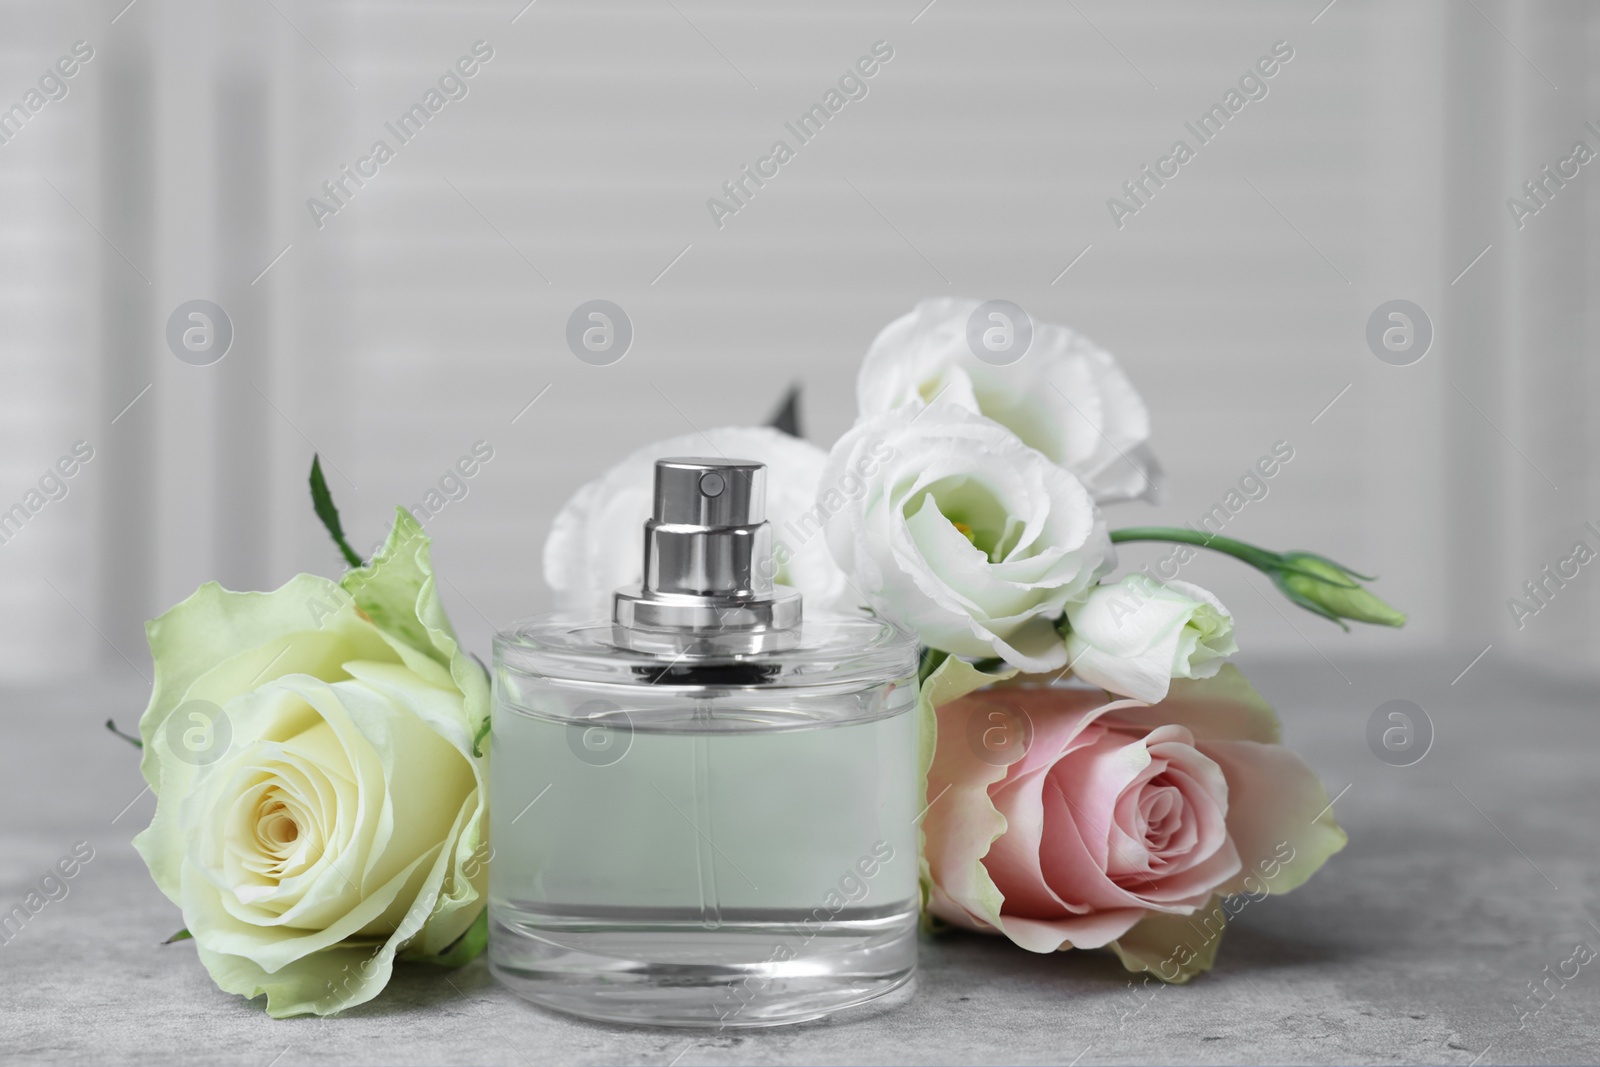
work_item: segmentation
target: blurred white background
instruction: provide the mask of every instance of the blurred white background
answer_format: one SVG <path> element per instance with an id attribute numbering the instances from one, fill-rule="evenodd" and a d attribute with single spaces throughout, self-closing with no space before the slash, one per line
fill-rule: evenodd
<path id="1" fill-rule="evenodd" d="M 1506 602 L 1600 523 L 1597 437 L 1600 166 L 1585 166 L 1519 227 L 1506 202 L 1581 140 L 1600 151 L 1600 6 L 1573 0 L 976 3 L 972 0 L 773 4 L 686 0 L 394 3 L 292 0 L 0 2 L 0 110 L 20 102 L 79 40 L 94 53 L 0 148 L 0 511 L 22 501 L 56 460 L 84 440 L 94 456 L 0 548 L 0 678 L 90 670 L 149 674 L 140 625 L 211 578 L 235 588 L 272 588 L 300 569 L 336 574 L 339 560 L 311 511 L 304 479 L 318 449 L 353 542 L 365 550 L 479 440 L 494 450 L 467 493 L 428 522 L 451 616 L 481 654 L 493 628 L 549 605 L 539 557 L 548 522 L 571 491 L 638 444 L 708 426 L 765 421 L 790 383 L 800 384 L 806 435 L 826 448 L 854 417 L 854 371 L 876 331 L 928 294 L 1004 298 L 1085 333 L 1119 356 L 1149 405 L 1171 490 L 1165 503 L 1117 506 L 1112 526 L 1196 520 L 1281 440 L 1295 458 L 1226 532 L 1274 548 L 1311 548 L 1383 576 L 1377 591 L 1412 614 L 1406 630 L 1339 634 L 1227 560 L 1197 564 L 1191 573 L 1233 607 L 1247 653 L 1300 658 L 1334 684 L 1368 658 L 1521 659 L 1575 673 L 1600 669 L 1600 569 L 1586 568 L 1520 628 Z M 854 101 L 720 229 L 705 203 L 776 140 L 879 40 L 894 53 Z M 1136 215 L 1114 224 L 1106 200 L 1155 160 L 1280 40 L 1294 59 Z M 321 227 L 306 204 L 359 158 L 478 41 L 493 58 Z M 634 322 L 633 349 L 615 366 L 585 366 L 563 340 L 570 311 L 592 297 L 616 301 Z M 172 309 L 195 298 L 222 305 L 236 334 L 226 358 L 207 367 L 175 359 L 163 335 Z M 1397 297 L 1420 304 L 1436 331 L 1428 356 L 1405 368 L 1379 362 L 1364 337 L 1370 313 Z"/>

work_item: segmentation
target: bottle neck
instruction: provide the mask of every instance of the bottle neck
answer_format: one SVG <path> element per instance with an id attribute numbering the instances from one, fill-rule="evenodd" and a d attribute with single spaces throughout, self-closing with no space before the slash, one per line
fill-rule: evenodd
<path id="1" fill-rule="evenodd" d="M 653 519 L 646 523 L 643 575 L 643 592 L 718 598 L 751 599 L 770 598 L 773 592 L 772 533 L 766 521 L 748 525 L 711 527 L 661 523 Z"/>

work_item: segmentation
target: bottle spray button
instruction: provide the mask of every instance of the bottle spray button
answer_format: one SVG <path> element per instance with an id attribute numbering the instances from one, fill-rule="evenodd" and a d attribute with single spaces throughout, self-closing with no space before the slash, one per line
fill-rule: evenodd
<path id="1" fill-rule="evenodd" d="M 776 637 L 776 631 L 793 631 L 800 623 L 801 608 L 799 592 L 775 584 L 774 533 L 765 518 L 766 467 L 754 461 L 692 457 L 663 459 L 656 462 L 652 516 L 644 527 L 643 580 L 638 588 L 618 590 L 612 615 L 619 629 L 618 641 L 636 648 L 659 640 L 633 631 L 688 633 L 732 647 L 737 634 L 772 634 L 750 645 L 752 649 L 790 639 Z"/>
<path id="2" fill-rule="evenodd" d="M 699 458 L 674 458 L 657 461 L 652 518 L 658 524 L 710 527 L 755 525 L 765 521 L 766 467 L 754 461 Z"/>

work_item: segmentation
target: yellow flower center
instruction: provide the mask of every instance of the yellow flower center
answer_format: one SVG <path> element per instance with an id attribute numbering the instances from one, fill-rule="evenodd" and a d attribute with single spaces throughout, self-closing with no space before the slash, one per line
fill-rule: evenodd
<path id="1" fill-rule="evenodd" d="M 257 812 L 255 831 L 257 843 L 263 853 L 281 862 L 289 858 L 295 844 L 301 836 L 301 829 L 295 815 L 279 790 L 271 789 L 264 794 Z"/>

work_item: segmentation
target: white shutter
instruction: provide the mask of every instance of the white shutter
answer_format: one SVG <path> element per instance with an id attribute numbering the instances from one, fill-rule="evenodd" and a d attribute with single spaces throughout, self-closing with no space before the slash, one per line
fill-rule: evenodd
<path id="1" fill-rule="evenodd" d="M 8 3 L 3 102 L 78 37 L 90 36 L 103 56 L 0 157 L 9 209 L 1 278 L 5 311 L 3 507 L 78 437 L 100 432 L 108 449 L 0 555 L 0 672 L 76 661 L 86 643 L 130 671 L 66 602 L 70 599 L 143 670 L 138 623 L 208 579 L 261 588 L 338 562 L 310 512 L 303 480 L 316 447 L 355 543 L 370 549 L 397 504 L 415 505 L 478 440 L 495 449 L 466 493 L 429 520 L 446 603 L 471 646 L 485 652 L 491 628 L 549 604 L 538 555 L 549 521 L 568 493 L 632 447 L 696 427 L 763 421 L 791 381 L 803 384 L 806 430 L 825 446 L 852 421 L 857 362 L 876 331 L 929 293 L 1000 297 L 1088 334 L 1119 355 L 1150 405 L 1173 492 L 1162 506 L 1119 506 L 1112 525 L 1198 520 L 1280 439 L 1296 456 L 1226 532 L 1273 547 L 1310 547 L 1384 576 L 1378 590 L 1413 614 L 1403 634 L 1338 631 L 1283 604 L 1259 577 L 1216 559 L 1190 568 L 1235 611 L 1248 651 L 1304 658 L 1336 685 L 1365 657 L 1501 651 L 1593 666 L 1600 586 L 1585 576 L 1519 634 L 1504 604 L 1599 509 L 1591 470 L 1596 231 L 1590 173 L 1521 234 L 1510 226 L 1503 201 L 1600 111 L 1593 78 L 1597 17 L 1556 3 L 1006 3 L 752 5 L 717 2 L 391 4 L 290 2 L 222 8 L 173 0 L 135 5 L 116 24 Z M 1119 230 L 1106 202 L 1160 157 L 1279 40 L 1295 58 Z M 212 368 L 179 364 L 159 336 L 172 307 L 195 296 L 218 300 L 235 320 L 235 350 Z M 1367 316 L 1395 297 L 1417 301 L 1434 320 L 1434 349 L 1414 367 L 1386 367 L 1366 347 Z M 636 330 L 628 357 L 604 369 L 578 362 L 563 341 L 570 311 L 597 296 L 622 305 Z M 801 146 L 787 128 L 881 39 L 895 55 L 814 139 Z M 387 129 L 481 39 L 495 55 L 404 145 Z M 796 154 L 719 229 L 706 203 L 781 137 Z M 383 138 L 396 153 L 318 228 L 306 203 Z M 148 276 L 148 286 L 38 177 L 45 173 Z M 114 428 L 108 421 L 145 383 L 153 388 Z"/>
<path id="2" fill-rule="evenodd" d="M 0 5 L 0 120 L 6 141 L 0 145 L 0 200 L 4 205 L 4 247 L 0 255 L 0 541 L 0 677 L 28 676 L 43 668 L 81 667 L 115 655 L 95 630 L 105 628 L 103 604 L 96 584 L 104 564 L 95 534 L 98 501 L 106 486 L 106 455 L 116 431 L 96 405 L 99 382 L 94 286 L 104 255 L 115 256 L 102 237 L 98 181 L 92 162 L 99 84 L 106 74 L 102 38 L 60 6 L 10 2 Z M 97 53 L 87 64 L 67 63 L 74 76 L 62 79 L 53 65 L 81 39 L 90 39 Z M 94 454 L 85 466 L 71 456 L 79 440 Z M 66 457 L 72 476 L 63 479 L 56 465 Z"/>

